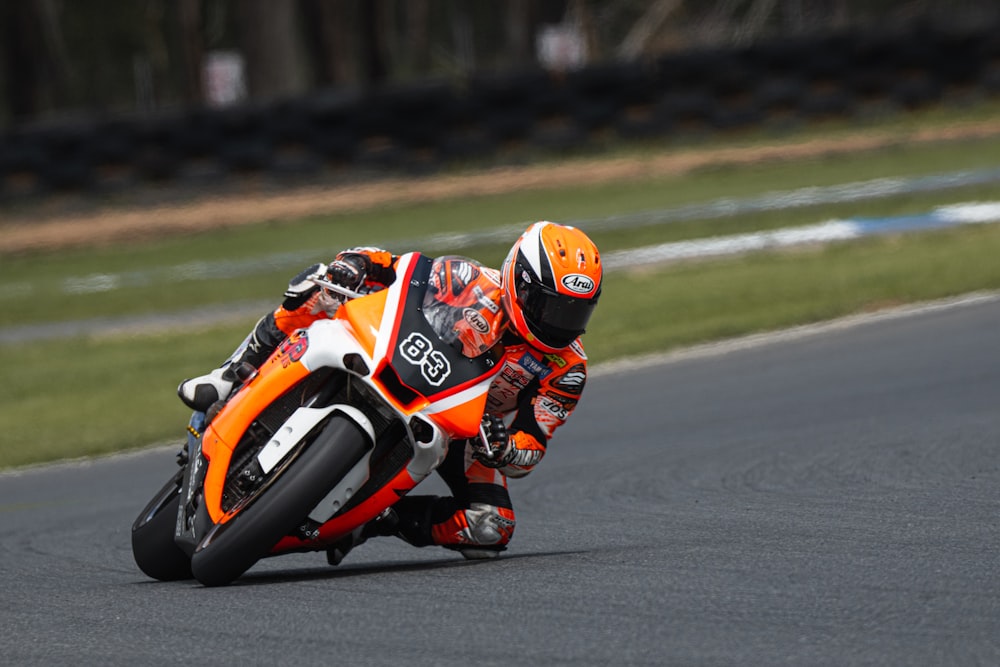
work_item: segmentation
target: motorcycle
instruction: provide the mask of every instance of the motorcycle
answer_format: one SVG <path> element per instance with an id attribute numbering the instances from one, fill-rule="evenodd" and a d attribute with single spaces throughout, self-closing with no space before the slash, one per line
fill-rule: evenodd
<path id="1" fill-rule="evenodd" d="M 468 316 L 467 309 L 438 298 L 432 279 L 432 258 L 412 252 L 399 258 L 396 280 L 384 290 L 362 295 L 315 277 L 314 283 L 346 297 L 331 319 L 322 319 L 288 337 L 259 369 L 244 368 L 243 380 L 216 414 L 195 412 L 190 421 L 180 468 L 144 508 L 132 525 L 132 549 L 137 566 L 148 576 L 163 581 L 193 578 L 207 586 L 226 585 L 237 579 L 261 559 L 294 552 L 326 550 L 384 512 L 440 466 L 451 440 L 479 437 L 490 382 L 502 366 L 499 344 L 473 357 L 463 355 L 453 324 Z"/>

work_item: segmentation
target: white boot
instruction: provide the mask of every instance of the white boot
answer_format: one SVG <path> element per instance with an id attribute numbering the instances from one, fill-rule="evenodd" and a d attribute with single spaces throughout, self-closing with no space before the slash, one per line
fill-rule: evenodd
<path id="1" fill-rule="evenodd" d="M 233 379 L 225 379 L 233 377 L 231 373 L 226 373 L 227 368 L 219 368 L 206 375 L 201 376 L 183 381 L 178 388 L 178 395 L 185 404 L 194 410 L 205 412 L 213 403 L 228 396 L 232 390 L 234 383 Z"/>

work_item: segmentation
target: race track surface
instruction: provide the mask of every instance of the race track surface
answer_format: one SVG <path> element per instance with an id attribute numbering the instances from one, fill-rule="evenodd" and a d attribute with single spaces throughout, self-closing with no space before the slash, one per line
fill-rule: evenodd
<path id="1" fill-rule="evenodd" d="M 262 562 L 230 588 L 206 589 L 192 582 L 162 584 L 145 579 L 130 559 L 129 524 L 172 469 L 173 451 L 161 449 L 83 464 L 68 464 L 0 475 L 0 566 L 2 589 L 0 656 L 11 665 L 293 664 L 427 665 L 1000 665 L 1000 299 L 990 298 L 955 307 L 831 329 L 775 342 L 647 364 L 639 371 L 595 373 L 576 417 L 559 433 L 544 464 L 531 476 L 511 483 L 519 523 L 512 547 L 498 562 L 472 563 L 442 549 L 415 549 L 390 538 L 371 541 L 334 569 L 317 553 Z"/>

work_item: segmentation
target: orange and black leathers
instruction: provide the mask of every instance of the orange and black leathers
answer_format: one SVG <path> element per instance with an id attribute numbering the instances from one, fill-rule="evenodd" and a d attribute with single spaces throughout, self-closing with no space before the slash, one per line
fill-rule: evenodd
<path id="1" fill-rule="evenodd" d="M 448 547 L 483 546 L 499 550 L 504 548 L 513 534 L 515 519 L 506 478 L 526 476 L 543 458 L 550 437 L 572 412 L 583 390 L 586 377 L 586 357 L 579 340 L 557 354 L 546 354 L 533 348 L 510 330 L 503 335 L 504 367 L 491 385 L 487 405 L 489 412 L 513 417 L 507 430 L 515 448 L 512 461 L 497 471 L 472 458 L 471 448 L 465 440 L 453 443 L 445 460 L 437 471 L 453 493 L 452 497 L 406 496 L 395 505 L 399 521 L 399 535 L 417 547 L 434 544 Z M 247 361 L 258 367 L 285 338 L 297 329 L 329 316 L 320 303 L 321 289 L 308 285 L 307 278 L 324 269 L 320 264 L 309 268 L 292 280 L 281 306 L 261 319 L 248 341 L 247 349 L 240 361 Z M 371 260 L 371 269 L 363 288 L 374 290 L 387 286 L 395 279 L 395 257 L 386 251 L 360 247 L 338 255 L 363 253 Z M 449 277 L 438 280 L 452 289 L 457 283 L 468 282 L 469 271 L 460 258 L 449 258 Z M 491 530 L 481 529 L 488 522 Z"/>
<path id="2" fill-rule="evenodd" d="M 579 340 L 557 354 L 544 354 L 533 348 L 512 332 L 507 332 L 503 340 L 505 348 L 504 367 L 491 386 L 486 409 L 497 414 L 514 415 L 508 430 L 516 449 L 513 460 L 499 470 L 493 469 L 472 458 L 470 446 L 461 441 L 452 444 L 444 462 L 437 471 L 452 492 L 452 497 L 406 496 L 394 506 L 400 521 L 398 528 L 400 536 L 416 546 L 437 545 L 453 548 L 478 547 L 503 550 L 512 537 L 516 520 L 507 486 L 507 477 L 521 477 L 529 473 L 544 456 L 549 438 L 573 411 L 583 390 L 586 378 L 586 357 Z"/>
<path id="3" fill-rule="evenodd" d="M 487 402 L 487 411 L 503 414 L 515 413 L 510 430 L 517 451 L 512 461 L 501 470 L 509 477 L 521 477 L 529 473 L 544 455 L 548 440 L 557 428 L 564 423 L 575 408 L 585 385 L 587 370 L 587 359 L 579 339 L 558 353 L 547 354 L 539 351 L 509 330 L 503 339 L 505 365 L 491 386 Z"/>

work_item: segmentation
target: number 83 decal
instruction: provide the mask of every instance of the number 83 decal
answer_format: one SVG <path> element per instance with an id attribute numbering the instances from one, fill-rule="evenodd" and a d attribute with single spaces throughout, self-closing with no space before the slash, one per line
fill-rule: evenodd
<path id="1" fill-rule="evenodd" d="M 434 349 L 430 340 L 418 332 L 412 332 L 399 345 L 398 350 L 406 361 L 420 368 L 421 374 L 426 381 L 433 386 L 440 386 L 450 374 L 451 370 L 449 360 L 439 351 Z"/>

